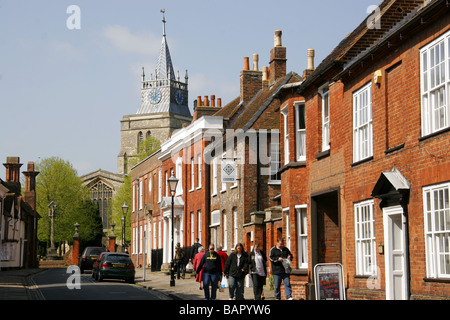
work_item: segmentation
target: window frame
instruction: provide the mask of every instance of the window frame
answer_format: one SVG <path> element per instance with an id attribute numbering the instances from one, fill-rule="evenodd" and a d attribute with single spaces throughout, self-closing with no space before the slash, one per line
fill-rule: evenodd
<path id="1" fill-rule="evenodd" d="M 295 212 L 297 221 L 296 225 L 297 229 L 296 231 L 297 235 L 297 253 L 298 269 L 308 269 L 309 262 L 308 259 L 308 234 L 307 211 L 307 204 L 303 205 L 295 205 Z"/>
<path id="2" fill-rule="evenodd" d="M 296 151 L 296 161 L 306 161 L 306 118 L 305 101 L 298 101 L 294 103 L 295 117 L 295 132 L 296 148 L 295 153 Z M 301 115 L 303 118 L 303 124 L 304 128 L 300 128 L 300 123 Z M 301 105 L 303 108 L 303 115 L 300 114 L 300 109 Z"/>
<path id="3" fill-rule="evenodd" d="M 421 131 L 422 137 L 441 131 L 450 127 L 450 31 L 447 32 L 420 49 L 420 70 L 421 104 Z M 442 97 L 444 103 L 440 107 L 436 108 L 436 95 L 439 100 L 438 92 L 443 90 Z M 443 112 L 443 124 L 436 125 L 438 118 L 435 113 L 439 110 Z M 443 53 L 442 61 L 432 65 L 436 60 L 437 56 L 441 56 Z M 442 45 L 442 52 L 435 50 L 439 45 Z M 438 84 L 436 81 L 440 81 Z"/>
<path id="4" fill-rule="evenodd" d="M 361 88 L 353 93 L 353 159 L 354 163 L 367 159 L 373 156 L 373 120 L 372 97 L 372 82 L 369 82 Z M 367 119 L 363 120 L 361 115 L 363 108 L 367 108 Z M 367 103 L 363 106 L 360 104 L 366 93 Z M 366 133 L 367 137 L 363 140 L 360 135 Z"/>
<path id="5" fill-rule="evenodd" d="M 289 158 L 290 154 L 289 147 L 289 139 L 288 120 L 288 113 L 289 115 L 288 109 L 288 105 L 287 105 L 281 109 L 281 113 L 283 116 L 283 122 L 284 126 L 283 131 L 284 151 L 284 163 L 285 165 L 289 163 Z"/>
<path id="6" fill-rule="evenodd" d="M 356 274 L 362 276 L 373 276 L 377 274 L 376 245 L 375 225 L 374 206 L 374 199 L 370 199 L 354 203 L 354 217 L 355 239 L 355 254 Z"/>
<path id="7" fill-rule="evenodd" d="M 448 261 L 450 258 L 450 216 L 450 182 L 424 187 L 423 190 L 423 201 L 424 223 L 425 248 L 426 256 L 426 267 L 427 277 L 432 278 L 450 279 L 450 262 L 446 266 L 446 273 L 443 272 L 442 265 L 440 260 L 441 256 Z M 436 209 L 437 200 L 435 197 L 437 191 L 438 195 L 442 191 L 444 196 L 446 191 L 446 198 L 447 202 L 445 204 L 445 199 L 443 200 L 444 208 L 440 208 Z M 443 251 L 441 246 L 445 245 L 444 240 L 446 243 L 447 252 Z M 441 230 L 436 230 L 436 223 L 438 223 Z M 430 200 L 426 199 L 428 194 L 430 195 Z M 435 221 L 437 217 L 439 221 Z M 443 240 L 442 244 L 439 240 Z"/>

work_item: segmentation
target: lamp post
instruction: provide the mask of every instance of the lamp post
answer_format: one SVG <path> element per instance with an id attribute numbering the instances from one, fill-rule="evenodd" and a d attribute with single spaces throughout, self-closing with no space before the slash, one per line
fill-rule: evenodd
<path id="1" fill-rule="evenodd" d="M 124 205 L 122 207 L 123 216 L 121 220 L 122 220 L 123 225 L 122 232 L 122 244 L 124 252 L 125 252 L 126 245 L 125 242 L 125 235 L 126 221 L 126 217 L 128 210 L 128 206 L 126 205 L 126 201 L 124 201 Z"/>
<path id="2" fill-rule="evenodd" d="M 55 249 L 54 230 L 54 221 L 56 213 L 56 205 L 53 201 L 48 205 L 49 209 L 49 216 L 51 224 L 51 230 L 50 237 L 51 243 L 47 256 L 48 258 L 55 259 L 57 256 L 56 247 Z"/>
<path id="3" fill-rule="evenodd" d="M 171 220 L 172 218 L 171 225 L 171 244 L 172 252 L 171 269 L 171 273 L 170 286 L 175 286 L 175 273 L 174 256 L 175 252 L 174 245 L 174 197 L 177 185 L 179 180 L 175 177 L 173 175 L 167 180 L 171 194 L 172 199 L 171 200 Z"/>

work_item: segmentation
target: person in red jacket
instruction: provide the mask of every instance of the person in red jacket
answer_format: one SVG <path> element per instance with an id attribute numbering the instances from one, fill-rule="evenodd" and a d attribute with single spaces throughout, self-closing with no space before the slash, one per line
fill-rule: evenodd
<path id="1" fill-rule="evenodd" d="M 224 270 L 224 266 L 226 261 L 228 257 L 227 253 L 223 251 L 223 246 L 221 245 L 219 245 L 217 249 L 217 252 L 221 258 L 222 266 L 222 270 Z"/>
<path id="2" fill-rule="evenodd" d="M 204 254 L 205 254 L 205 251 L 203 246 L 201 246 L 198 248 L 198 252 L 199 253 L 195 254 L 193 261 L 193 266 L 194 270 L 197 270 Z M 198 289 L 202 290 L 203 274 L 203 268 L 198 272 L 196 272 L 196 282 L 199 282 L 200 286 L 200 288 Z"/>

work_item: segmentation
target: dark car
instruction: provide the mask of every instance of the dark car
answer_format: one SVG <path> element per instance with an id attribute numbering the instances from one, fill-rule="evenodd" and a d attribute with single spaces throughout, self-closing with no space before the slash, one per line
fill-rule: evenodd
<path id="1" fill-rule="evenodd" d="M 99 282 L 105 279 L 121 279 L 126 281 L 130 283 L 134 283 L 135 279 L 135 267 L 129 255 L 124 253 L 115 253 L 109 252 L 104 254 L 98 264 L 97 278 Z"/>
<path id="2" fill-rule="evenodd" d="M 98 280 L 98 271 L 100 264 L 100 262 L 103 256 L 104 255 L 109 252 L 104 251 L 106 252 L 102 252 L 98 258 L 93 264 L 92 271 L 92 278 L 95 278 L 93 279 Z"/>
<path id="3" fill-rule="evenodd" d="M 82 273 L 86 270 L 91 270 L 95 261 L 97 260 L 101 253 L 106 251 L 106 248 L 102 247 L 86 247 L 82 254 L 80 258 L 79 263 L 80 272 Z"/>

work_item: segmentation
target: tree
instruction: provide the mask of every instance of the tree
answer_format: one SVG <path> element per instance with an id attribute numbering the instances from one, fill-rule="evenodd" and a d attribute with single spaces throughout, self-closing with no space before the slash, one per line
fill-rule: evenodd
<path id="1" fill-rule="evenodd" d="M 45 158 L 37 164 L 37 169 L 40 173 L 36 181 L 37 205 L 37 210 L 42 217 L 38 225 L 38 240 L 45 242 L 50 242 L 50 219 L 48 215 L 49 210 L 48 206 L 52 201 L 57 205 L 56 209 L 55 226 L 55 242 L 71 241 L 75 231 L 74 224 L 78 222 L 80 224 L 79 233 L 85 240 L 91 240 L 97 238 L 99 232 L 102 232 L 101 223 L 97 218 L 98 214 L 96 207 L 91 203 L 88 189 L 82 185 L 82 180 L 77 176 L 77 172 L 69 162 L 57 157 Z"/>

